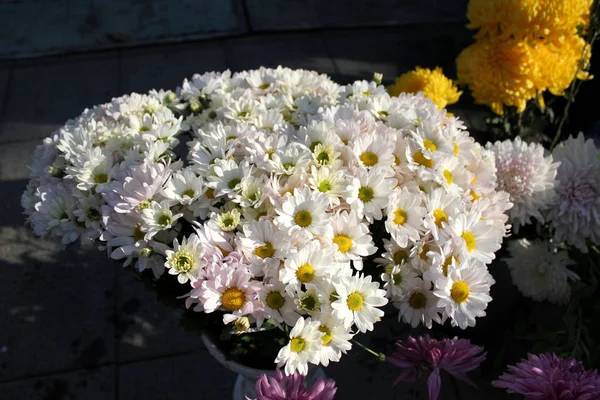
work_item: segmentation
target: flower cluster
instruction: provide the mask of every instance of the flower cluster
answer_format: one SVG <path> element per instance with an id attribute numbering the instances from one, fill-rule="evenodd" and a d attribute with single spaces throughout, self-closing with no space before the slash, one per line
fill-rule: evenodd
<path id="1" fill-rule="evenodd" d="M 288 376 L 284 376 L 278 368 L 275 376 L 268 376 L 264 374 L 260 376 L 256 383 L 257 400 L 332 400 L 337 390 L 335 385 L 335 381 L 331 379 L 325 380 L 319 377 L 311 387 L 306 387 L 304 375 L 295 374 Z"/>
<path id="2" fill-rule="evenodd" d="M 582 364 L 574 359 L 568 360 L 559 357 L 555 354 L 542 354 L 538 356 L 529 354 L 527 359 L 513 366 L 508 367 L 509 372 L 504 374 L 496 381 L 492 382 L 493 386 L 507 389 L 508 393 L 515 393 L 524 395 L 527 400 L 561 399 L 568 400 L 590 400 L 600 398 L 600 377 L 596 371 L 586 370 Z"/>
<path id="3" fill-rule="evenodd" d="M 443 74 L 442 69 L 438 67 L 432 70 L 426 68 L 416 67 L 416 69 L 403 74 L 396 78 L 395 83 L 387 88 L 389 93 L 394 96 L 398 96 L 402 93 L 409 93 L 416 94 L 423 91 L 424 96 L 431 99 L 437 105 L 440 110 L 444 109 L 447 105 L 456 103 L 462 94 L 450 79 Z"/>
<path id="4" fill-rule="evenodd" d="M 468 8 L 469 28 L 479 29 L 476 43 L 464 49 L 457 59 L 457 69 L 459 81 L 469 86 L 477 103 L 489 105 L 496 114 L 502 114 L 505 106 L 515 107 L 519 113 L 524 111 L 527 101 L 536 98 L 543 107 L 543 92 L 548 91 L 554 95 L 562 95 L 574 79 L 587 79 L 592 78 L 587 72 L 592 49 L 578 33 L 589 25 L 590 11 L 592 0 L 511 0 L 470 0 Z"/>
<path id="5" fill-rule="evenodd" d="M 423 374 L 428 374 L 427 382 L 429 399 L 434 400 L 438 398 L 441 387 L 440 371 L 444 370 L 459 380 L 472 384 L 466 375 L 470 371 L 477 369 L 486 356 L 481 347 L 471 344 L 468 340 L 455 338 L 451 339 L 435 340 L 426 335 L 415 338 L 410 337 L 405 340 L 396 342 L 395 352 L 386 360 L 400 368 L 402 372 L 396 382 L 405 381 L 415 381 Z"/>
<path id="6" fill-rule="evenodd" d="M 380 308 L 391 300 L 400 311 L 400 318 L 414 326 L 448 320 L 462 328 L 475 325 L 475 318 L 484 316 L 493 279 L 487 268 L 508 229 L 506 212 L 511 206 L 507 192 L 497 190 L 493 152 L 476 144 L 458 119 L 449 116 L 421 94 L 392 97 L 378 83 L 361 81 L 341 87 L 322 74 L 279 67 L 234 73 L 207 73 L 186 79 L 177 91 L 125 96 L 87 111 L 68 123 L 36 150 L 36 159 L 22 203 L 37 234 L 60 237 L 65 242 L 95 240 L 113 258 L 142 271 L 150 268 L 157 278 L 166 272 L 189 290 L 186 306 L 200 313 L 222 312 L 223 322 L 242 330 L 268 323 L 289 330 L 289 340 L 275 360 L 287 373 L 307 373 L 309 363 L 327 365 L 349 350 L 354 334 L 372 330 L 384 313 Z M 379 273 L 374 265 L 365 266 L 365 258 L 372 256 L 384 272 Z M 190 138 L 184 146 L 177 146 L 181 137 Z"/>

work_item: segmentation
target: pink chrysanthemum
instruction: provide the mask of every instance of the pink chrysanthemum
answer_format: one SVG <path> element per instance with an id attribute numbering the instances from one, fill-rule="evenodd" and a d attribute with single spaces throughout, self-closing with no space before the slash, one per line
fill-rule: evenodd
<path id="1" fill-rule="evenodd" d="M 257 400 L 332 400 L 337 390 L 334 379 L 325 381 L 321 378 L 317 379 L 313 386 L 309 388 L 305 387 L 305 376 L 299 374 L 295 374 L 288 376 L 284 376 L 278 368 L 275 377 L 264 374 L 259 377 L 256 384 Z"/>
<path id="2" fill-rule="evenodd" d="M 481 353 L 484 348 L 471 344 L 469 340 L 456 338 L 439 340 L 435 340 L 426 335 L 417 338 L 409 337 L 406 341 L 396 341 L 396 351 L 386 360 L 404 370 L 394 384 L 400 381 L 415 381 L 424 370 L 431 370 L 428 380 L 428 390 L 430 400 L 434 400 L 438 397 L 441 385 L 440 370 L 445 370 L 456 378 L 474 386 L 472 382 L 466 377 L 466 373 L 478 367 L 485 358 L 486 353 Z"/>
<path id="3" fill-rule="evenodd" d="M 536 356 L 528 353 L 528 358 L 513 366 L 508 367 L 509 372 L 504 374 L 496 381 L 492 382 L 493 387 L 506 388 L 508 393 L 517 393 L 525 396 L 525 400 L 544 400 L 549 399 L 572 400 L 591 400 L 600 398 L 600 377 L 596 371 L 585 370 L 582 364 L 574 359 L 566 360 L 555 355 L 546 353 Z"/>

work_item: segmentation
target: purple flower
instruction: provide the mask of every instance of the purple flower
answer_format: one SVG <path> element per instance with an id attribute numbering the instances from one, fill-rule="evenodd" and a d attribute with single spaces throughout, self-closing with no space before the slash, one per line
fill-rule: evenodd
<path id="1" fill-rule="evenodd" d="M 464 381 L 474 386 L 472 382 L 466 377 L 466 373 L 477 368 L 485 358 L 486 353 L 480 354 L 484 348 L 472 344 L 467 340 L 458 338 L 437 340 L 426 335 L 416 338 L 410 337 L 405 341 L 396 341 L 396 351 L 387 360 L 397 366 L 404 369 L 394 385 L 401 381 L 414 381 L 425 373 L 429 373 L 427 385 L 430 400 L 436 400 L 439 394 L 441 383 L 440 370 L 445 370 L 459 380 Z"/>
<path id="2" fill-rule="evenodd" d="M 305 377 L 299 374 L 295 374 L 288 376 L 284 376 L 278 369 L 275 377 L 264 374 L 259 377 L 256 384 L 257 400 L 332 400 L 337 390 L 334 379 L 325 381 L 320 377 L 311 388 L 304 388 Z"/>
<path id="3" fill-rule="evenodd" d="M 528 353 L 528 358 L 513 366 L 508 366 L 509 372 L 504 374 L 496 381 L 492 382 L 493 387 L 506 388 L 508 393 L 517 393 L 525 396 L 526 400 L 587 400 L 600 399 L 600 377 L 596 370 L 592 371 L 585 370 L 582 364 L 574 359 L 568 361 L 553 354 L 546 353 L 536 356 Z"/>

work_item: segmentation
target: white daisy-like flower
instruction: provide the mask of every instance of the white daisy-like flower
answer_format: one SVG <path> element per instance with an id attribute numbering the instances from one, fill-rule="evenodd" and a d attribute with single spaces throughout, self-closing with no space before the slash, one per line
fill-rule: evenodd
<path id="1" fill-rule="evenodd" d="M 239 165 L 233 160 L 226 159 L 228 160 L 217 160 L 213 169 L 215 175 L 209 175 L 207 178 L 208 182 L 205 184 L 214 190 L 214 195 L 217 197 L 227 195 L 233 197 L 241 191 L 241 181 L 247 176 L 251 175 L 252 170 L 247 162 L 243 162 Z"/>
<path id="2" fill-rule="evenodd" d="M 438 305 L 438 298 L 433 294 L 431 282 L 417 278 L 412 280 L 410 285 L 404 296 L 396 298 L 393 302 L 394 306 L 399 310 L 398 320 L 401 320 L 415 328 L 420 322 L 430 330 L 433 322 L 441 323 Z"/>
<path id="3" fill-rule="evenodd" d="M 325 277 L 330 275 L 329 268 L 332 268 L 334 256 L 334 251 L 333 247 L 322 248 L 319 242 L 315 240 L 302 247 L 297 253 L 289 254 L 284 264 L 284 268 L 280 269 L 279 280 L 284 283 L 298 286 L 302 284 L 317 283 Z"/>
<path id="4" fill-rule="evenodd" d="M 458 215 L 465 212 L 465 208 L 463 203 L 461 197 L 447 193 L 447 192 L 440 188 L 434 190 L 424 197 L 427 213 L 424 220 L 424 226 L 432 235 L 434 239 L 439 240 L 448 234 L 445 231 L 450 219 L 454 219 Z"/>
<path id="5" fill-rule="evenodd" d="M 504 230 L 500 230 L 496 224 L 492 221 L 486 220 L 482 220 L 480 213 L 469 212 L 466 214 L 460 214 L 454 219 L 450 221 L 449 226 L 455 244 L 461 248 L 462 256 L 464 260 L 473 257 L 488 265 L 495 257 L 495 252 L 500 249 Z"/>
<path id="6" fill-rule="evenodd" d="M 165 266 L 169 270 L 168 273 L 172 275 L 176 275 L 179 282 L 183 284 L 190 280 L 194 280 L 202 276 L 202 269 L 205 264 L 202 258 L 206 249 L 202 244 L 198 236 L 193 234 L 179 242 L 177 238 L 173 240 L 173 250 L 165 250 L 166 257 Z"/>
<path id="7" fill-rule="evenodd" d="M 203 195 L 206 189 L 204 186 L 202 177 L 196 175 L 190 168 L 179 171 L 171 176 L 162 192 L 163 196 L 168 199 L 172 200 L 185 205 L 189 205 Z"/>
<path id="8" fill-rule="evenodd" d="M 279 260 L 285 259 L 288 255 L 291 248 L 290 237 L 284 232 L 279 231 L 272 221 L 266 219 L 262 219 L 257 221 L 252 221 L 242 226 L 243 236 L 240 232 L 240 243 L 245 256 L 253 263 L 265 263 L 274 259 L 279 268 Z"/>
<path id="9" fill-rule="evenodd" d="M 379 282 L 371 282 L 371 276 L 363 276 L 359 274 L 358 276 L 345 277 L 341 278 L 339 282 L 334 284 L 337 293 L 338 299 L 331 304 L 334 316 L 343 321 L 345 326 L 348 327 L 354 323 L 359 331 L 364 332 L 373 330 L 374 325 L 385 313 L 378 308 L 388 303 L 385 290 L 379 289 Z"/>
<path id="10" fill-rule="evenodd" d="M 276 208 L 277 216 L 274 221 L 279 228 L 291 232 L 298 231 L 310 236 L 315 235 L 326 235 L 331 229 L 330 224 L 330 216 L 326 213 L 329 203 L 327 194 L 312 191 L 307 187 L 301 190 L 295 188 L 292 196 L 288 196 L 280 207 Z"/>
<path id="11" fill-rule="evenodd" d="M 123 178 L 122 185 L 115 185 L 112 189 L 118 196 L 112 202 L 110 194 L 105 197 L 110 205 L 114 207 L 115 211 L 122 213 L 128 213 L 134 209 L 140 210 L 149 207 L 154 196 L 160 191 L 171 175 L 171 170 L 161 163 L 144 163 L 129 170 L 129 175 Z M 103 193 L 107 193 L 106 189 Z"/>
<path id="12" fill-rule="evenodd" d="M 350 342 L 354 335 L 350 332 L 350 328 L 345 327 L 342 321 L 341 321 L 329 314 L 319 314 L 313 316 L 313 320 L 317 321 L 321 324 L 318 329 L 323 334 L 321 338 L 322 342 L 322 346 L 318 351 L 317 356 L 321 365 L 328 366 L 330 361 L 338 362 L 343 354 L 344 354 L 353 347 Z"/>
<path id="13" fill-rule="evenodd" d="M 388 201 L 387 208 L 387 218 L 385 224 L 386 229 L 400 246 L 405 247 L 411 242 L 415 242 L 419 240 L 423 225 L 423 218 L 427 212 L 422 205 L 422 196 L 409 192 L 405 186 L 400 190 L 394 190 Z"/>
<path id="14" fill-rule="evenodd" d="M 386 289 L 388 297 L 393 298 L 398 298 L 402 297 L 415 285 L 415 281 L 417 278 L 417 274 L 412 265 L 402 262 L 401 264 L 395 265 L 390 264 L 386 265 L 384 271 L 381 275 L 381 279 L 384 283 L 383 287 Z"/>
<path id="15" fill-rule="evenodd" d="M 554 160 L 561 163 L 557 174 L 558 184 L 556 188 L 557 196 L 557 203 L 549 210 L 547 218 L 554 232 L 554 238 L 556 242 L 566 242 L 577 247 L 582 251 L 587 252 L 587 245 L 586 240 L 590 240 L 594 243 L 600 243 L 600 152 L 591 139 L 586 140 L 581 132 L 576 138 L 570 137 L 555 148 L 553 152 Z"/>
<path id="16" fill-rule="evenodd" d="M 322 310 L 323 303 L 320 301 L 323 297 L 322 293 L 320 293 L 320 287 L 316 285 L 308 284 L 306 285 L 307 291 L 302 291 L 299 285 L 288 285 L 285 289 L 294 296 L 297 311 L 304 315 L 306 314 L 311 315 L 318 313 Z"/>
<path id="17" fill-rule="evenodd" d="M 356 162 L 362 167 L 366 168 L 370 168 L 378 166 L 385 167 L 391 167 L 395 162 L 394 155 L 392 154 L 395 147 L 395 136 L 383 134 L 377 134 L 373 133 L 371 134 L 361 135 L 353 142 L 351 147 L 353 156 L 356 158 Z"/>
<path id="18" fill-rule="evenodd" d="M 566 304 L 570 300 L 571 292 L 570 281 L 579 280 L 578 275 L 568 269 L 568 265 L 575 265 L 575 261 L 570 259 L 567 251 L 554 251 L 546 241 L 537 240 L 532 242 L 525 239 L 509 241 L 508 248 L 510 256 L 505 259 L 510 270 L 513 282 L 524 296 L 531 298 L 536 301 L 547 301 L 558 304 Z"/>
<path id="19" fill-rule="evenodd" d="M 149 240 L 160 231 L 170 229 L 174 226 L 177 221 L 184 214 L 180 213 L 174 214 L 171 209 L 169 200 L 164 200 L 160 202 L 161 203 L 153 201 L 148 208 L 142 209 L 140 213 L 143 221 L 142 230 L 146 232 L 146 239 Z"/>
<path id="20" fill-rule="evenodd" d="M 470 326 L 475 326 L 475 318 L 486 316 L 485 310 L 488 304 L 492 299 L 489 295 L 490 287 L 494 282 L 486 268 L 479 263 L 470 261 L 462 264 L 460 268 L 456 268 L 449 272 L 447 277 L 440 276 L 435 283 L 434 293 L 439 299 L 438 306 L 444 310 L 446 314 L 450 317 L 453 325 L 465 329 Z"/>
<path id="21" fill-rule="evenodd" d="M 288 325 L 293 326 L 300 316 L 296 311 L 296 305 L 293 299 L 285 289 L 285 285 L 279 282 L 272 283 L 263 285 L 263 288 L 259 294 L 259 297 L 264 306 L 265 313 L 268 313 L 270 318 L 277 322 L 283 322 Z"/>
<path id="22" fill-rule="evenodd" d="M 552 155 L 547 154 L 543 146 L 537 143 L 524 143 L 519 136 L 512 141 L 508 140 L 502 142 L 498 141 L 493 144 L 488 143 L 486 148 L 494 151 L 498 188 L 509 193 L 513 206 L 509 213 L 513 227 L 517 230 L 519 226 L 531 223 L 532 217 L 543 223 L 544 219 L 542 213 L 552 205 L 556 197 L 555 187 L 558 182 L 556 181 L 557 169 L 560 163 L 554 162 Z"/>
<path id="23" fill-rule="evenodd" d="M 274 173 L 288 175 L 298 174 L 303 172 L 313 158 L 309 148 L 300 143 L 294 142 L 287 145 L 285 148 L 275 151 L 267 161 L 267 170 Z"/>
<path id="24" fill-rule="evenodd" d="M 297 371 L 300 375 L 306 375 L 308 372 L 308 363 L 318 364 L 317 352 L 321 349 L 323 332 L 319 331 L 320 321 L 312 321 L 310 317 L 306 319 L 299 317 L 289 335 L 290 340 L 287 345 L 280 350 L 275 361 L 279 367 L 286 365 L 284 370 L 287 375 L 291 375 Z"/>
<path id="25" fill-rule="evenodd" d="M 217 213 L 214 220 L 221 230 L 225 232 L 233 232 L 240 223 L 241 217 L 241 212 L 237 209 L 234 208 L 230 210 L 225 210 Z"/>
<path id="26" fill-rule="evenodd" d="M 318 168 L 315 166 L 311 166 L 311 174 L 308 179 L 308 184 L 314 191 L 318 191 L 327 195 L 329 200 L 329 206 L 333 208 L 338 206 L 340 203 L 340 198 L 347 198 L 349 194 L 349 180 L 343 170 L 336 170 L 323 166 Z"/>
<path id="27" fill-rule="evenodd" d="M 355 211 L 341 211 L 333 216 L 331 220 L 331 225 L 333 230 L 332 243 L 336 249 L 334 257 L 338 261 L 352 261 L 354 268 L 358 270 L 362 270 L 363 264 L 363 258 L 373 254 L 377 251 L 369 231 L 368 225 L 358 219 Z"/>
<path id="28" fill-rule="evenodd" d="M 391 168 L 376 167 L 369 170 L 360 167 L 356 172 L 352 185 L 352 193 L 346 200 L 357 213 L 359 217 L 365 217 L 371 223 L 375 220 L 380 220 L 383 216 L 382 210 L 387 206 L 390 188 L 396 187 L 397 179 L 393 178 L 394 174 Z"/>

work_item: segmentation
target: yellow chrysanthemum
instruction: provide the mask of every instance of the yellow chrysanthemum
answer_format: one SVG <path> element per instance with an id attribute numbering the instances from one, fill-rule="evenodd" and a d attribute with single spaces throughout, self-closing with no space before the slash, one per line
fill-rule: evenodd
<path id="1" fill-rule="evenodd" d="M 416 67 L 416 69 L 400 76 L 396 79 L 395 84 L 388 86 L 388 92 L 393 96 L 397 96 L 401 93 L 414 93 L 423 92 L 424 96 L 428 97 L 437 105 L 440 110 L 451 104 L 456 103 L 462 93 L 458 89 L 451 80 L 444 75 L 440 66 L 432 70 L 426 68 Z"/>
<path id="2" fill-rule="evenodd" d="M 477 37 L 503 40 L 513 37 L 519 39 L 529 38 L 534 39 L 559 31 L 566 33 L 575 33 L 578 26 L 588 26 L 590 10 L 593 0 L 471 0 L 468 5 L 467 16 L 470 22 L 468 28 L 479 29 Z"/>
<path id="3" fill-rule="evenodd" d="M 586 42 L 580 37 L 573 35 L 549 37 L 544 41 L 538 41 L 532 45 L 531 53 L 536 65 L 532 78 L 535 87 L 540 91 L 548 90 L 553 94 L 559 96 L 564 94 L 564 92 L 575 78 L 580 79 L 591 79 L 591 77 L 586 71 L 591 55 L 590 46 L 586 46 Z"/>
<path id="4" fill-rule="evenodd" d="M 459 82 L 468 84 L 477 103 L 489 105 L 495 113 L 502 114 L 504 106 L 515 106 L 518 112 L 524 111 L 527 101 L 535 97 L 537 93 L 531 78 L 533 69 L 535 67 L 529 47 L 525 41 L 502 41 L 481 40 L 463 50 L 457 59 L 457 69 Z"/>

